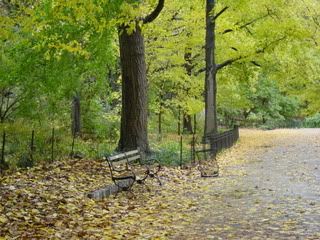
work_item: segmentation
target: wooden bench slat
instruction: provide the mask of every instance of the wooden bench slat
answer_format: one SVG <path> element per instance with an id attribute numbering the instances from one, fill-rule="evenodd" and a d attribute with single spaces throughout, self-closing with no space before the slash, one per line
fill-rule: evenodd
<path id="1" fill-rule="evenodd" d="M 134 149 L 136 150 L 132 150 L 127 152 L 126 153 L 127 156 L 131 155 L 138 154 L 140 155 L 140 151 L 138 149 Z"/>
<path id="2" fill-rule="evenodd" d="M 108 157 L 109 161 L 112 161 L 123 158 L 124 156 L 125 158 L 125 154 L 124 153 L 120 153 L 122 154 L 118 154 L 113 156 Z"/>
<path id="3" fill-rule="evenodd" d="M 141 158 L 140 154 L 138 155 L 137 155 L 130 157 L 126 158 L 126 157 L 122 159 L 115 159 L 112 161 L 111 161 L 113 165 L 118 165 L 125 164 L 129 162 L 129 163 L 133 161 Z M 110 162 L 110 159 L 109 160 Z"/>
<path id="4" fill-rule="evenodd" d="M 112 156 L 111 156 L 108 158 L 110 162 L 111 161 L 115 161 L 115 160 L 130 156 L 131 155 L 135 154 L 139 154 L 140 156 L 139 150 L 135 149 L 137 150 L 133 150 L 128 152 L 122 153 Z"/>
<path id="5" fill-rule="evenodd" d="M 141 158 L 140 154 L 135 156 L 130 157 L 126 160 L 128 160 L 128 162 L 132 162 L 133 161 Z"/>
<path id="6" fill-rule="evenodd" d="M 125 158 L 123 159 L 122 159 L 110 161 L 110 158 L 109 161 L 112 162 L 113 165 L 117 165 L 126 164 L 127 163 L 127 159 Z"/>

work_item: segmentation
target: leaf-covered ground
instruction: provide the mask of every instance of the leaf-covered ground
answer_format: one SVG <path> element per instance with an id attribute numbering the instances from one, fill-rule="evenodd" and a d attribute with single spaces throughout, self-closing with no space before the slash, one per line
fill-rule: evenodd
<path id="1" fill-rule="evenodd" d="M 40 167 L 1 178 L 0 190 L 0 238 L 9 239 L 320 239 L 320 130 L 279 130 L 271 131 L 241 130 L 241 142 L 219 156 L 221 171 L 219 178 L 201 178 L 197 169 L 185 170 L 166 168 L 161 172 L 161 179 L 165 186 L 159 187 L 156 181 L 149 180 L 146 186 L 138 185 L 134 188 L 134 195 L 122 193 L 116 197 L 111 197 L 101 201 L 94 201 L 87 198 L 86 193 L 111 183 L 107 167 L 103 162 L 84 160 L 69 160 L 44 167 Z"/>

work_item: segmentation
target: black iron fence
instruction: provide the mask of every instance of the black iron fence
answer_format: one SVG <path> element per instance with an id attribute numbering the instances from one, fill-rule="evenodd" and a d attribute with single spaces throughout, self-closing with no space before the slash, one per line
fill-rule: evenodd
<path id="1" fill-rule="evenodd" d="M 200 162 L 200 160 L 204 160 L 210 158 L 210 159 L 215 158 L 216 154 L 220 151 L 231 147 L 238 141 L 239 137 L 239 128 L 238 126 L 234 126 L 234 128 L 230 130 L 221 133 L 211 134 L 206 136 L 202 138 L 202 143 L 197 144 L 195 138 L 194 134 L 191 143 L 191 163 L 195 163 L 196 161 L 196 157 Z M 182 166 L 182 155 L 180 152 L 180 160 Z M 181 147 L 181 153 L 182 151 L 182 145 Z"/>
<path id="2" fill-rule="evenodd" d="M 55 138 L 55 129 L 52 129 L 51 135 L 45 136 L 37 136 L 35 130 L 33 130 L 27 133 L 22 131 L 21 132 L 3 131 L 2 136 L 0 158 L 0 171 L 5 170 L 9 167 L 8 162 L 15 162 L 15 165 L 23 168 L 28 167 L 32 167 L 36 158 L 44 160 L 54 161 L 56 156 L 56 152 L 57 142 Z"/>
<path id="3" fill-rule="evenodd" d="M 71 137 L 69 133 L 62 129 L 52 129 L 45 132 L 31 130 L 18 132 L 14 131 L 2 131 L 0 138 L 0 172 L 8 168 L 8 163 L 12 164 L 20 168 L 32 167 L 36 163 L 40 161 L 45 161 L 52 162 L 58 159 L 69 157 L 78 157 L 83 155 L 87 157 L 98 158 L 101 156 L 112 152 L 114 145 L 110 145 L 110 142 L 100 141 L 96 142 L 83 140 L 74 136 Z M 221 133 L 208 135 L 203 140 L 197 141 L 196 130 L 190 135 L 180 135 L 179 152 L 176 153 L 179 166 L 191 163 L 195 163 L 196 159 L 199 158 L 199 154 L 214 156 L 220 151 L 233 146 L 239 137 L 239 129 L 236 125 L 233 129 Z M 191 152 L 188 151 L 189 145 Z"/>
<path id="4" fill-rule="evenodd" d="M 84 134 L 82 137 L 70 134 L 69 129 L 59 128 L 46 129 L 46 131 L 43 129 L 30 130 L 30 129 L 9 129 L 0 130 L 0 173 L 10 167 L 15 168 L 27 168 L 32 167 L 40 162 L 47 162 L 49 163 L 54 161 L 71 157 L 72 158 L 85 158 L 83 157 L 98 159 L 104 154 L 112 151 L 113 145 L 105 139 L 96 139 L 86 138 Z"/>
<path id="5" fill-rule="evenodd" d="M 207 135 L 204 139 L 204 142 L 210 144 L 210 148 L 212 152 L 216 152 L 216 153 L 224 149 L 232 147 L 239 138 L 239 128 L 238 126 L 234 126 L 234 128 L 228 131 L 227 131 L 220 133 Z"/>

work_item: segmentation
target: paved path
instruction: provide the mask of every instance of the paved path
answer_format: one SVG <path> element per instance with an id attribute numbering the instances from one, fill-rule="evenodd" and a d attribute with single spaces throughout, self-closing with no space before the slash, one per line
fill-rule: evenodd
<path id="1" fill-rule="evenodd" d="M 241 131 L 242 138 L 239 149 L 233 150 L 223 155 L 223 159 L 219 160 L 222 166 L 221 176 L 216 179 L 207 179 L 207 191 L 200 193 L 196 198 L 200 207 L 201 217 L 173 238 L 178 239 L 320 239 L 320 129 L 304 129 L 300 130 L 285 130 L 261 131 L 245 130 Z"/>

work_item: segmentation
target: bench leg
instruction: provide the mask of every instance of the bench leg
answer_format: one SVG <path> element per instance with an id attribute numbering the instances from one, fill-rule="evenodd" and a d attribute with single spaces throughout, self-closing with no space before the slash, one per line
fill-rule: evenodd
<path id="1" fill-rule="evenodd" d="M 159 186 L 162 186 L 162 184 L 158 175 L 156 173 L 154 176 L 157 180 L 159 184 Z"/>
<path id="2" fill-rule="evenodd" d="M 157 180 L 159 184 L 159 186 L 162 186 L 162 184 L 158 175 L 156 171 L 155 173 L 149 173 L 149 176 L 152 178 L 158 179 Z"/>
<path id="3" fill-rule="evenodd" d="M 136 180 L 137 183 L 140 184 L 144 184 L 149 175 L 149 172 L 147 172 L 145 176 L 141 179 Z"/>

